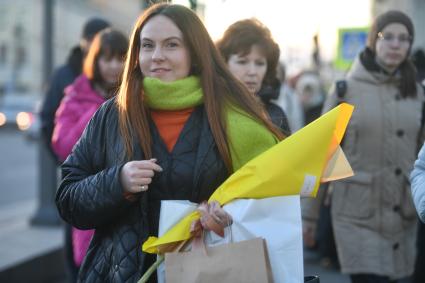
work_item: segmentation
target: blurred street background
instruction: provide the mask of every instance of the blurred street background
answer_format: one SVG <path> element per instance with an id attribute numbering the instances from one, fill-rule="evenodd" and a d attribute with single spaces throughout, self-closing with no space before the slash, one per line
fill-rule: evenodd
<path id="1" fill-rule="evenodd" d="M 149 3 L 157 1 L 123 0 L 0 0 L 0 225 L 0 282 L 66 282 L 63 252 L 63 230 L 53 202 L 58 178 L 58 169 L 40 140 L 38 111 L 45 92 L 45 87 L 53 69 L 64 62 L 71 48 L 79 41 L 82 26 L 89 17 L 97 16 L 106 19 L 115 27 L 128 35 L 137 17 Z M 229 25 L 239 19 L 255 17 L 268 26 L 281 48 L 281 61 L 286 65 L 288 82 L 304 71 L 313 69 L 318 72 L 325 92 L 335 80 L 342 78 L 357 52 L 364 47 L 367 28 L 374 16 L 390 9 L 402 10 L 410 16 L 418 29 L 413 49 L 425 48 L 425 34 L 421 29 L 425 24 L 425 0 L 419 0 L 235 0 L 194 0 L 190 1 L 170 1 L 190 7 L 200 15 L 214 40 L 218 39 Z M 334 267 L 326 266 L 319 261 L 315 252 L 305 249 L 305 275 L 319 275 L 322 283 L 342 283 L 349 282 L 348 276 L 343 275 Z"/>

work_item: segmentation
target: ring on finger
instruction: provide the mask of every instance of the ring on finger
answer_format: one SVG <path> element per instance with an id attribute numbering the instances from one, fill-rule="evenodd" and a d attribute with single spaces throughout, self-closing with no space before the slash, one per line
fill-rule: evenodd
<path id="1" fill-rule="evenodd" d="M 148 187 L 147 185 L 141 185 L 140 187 L 142 191 L 146 191 Z"/>

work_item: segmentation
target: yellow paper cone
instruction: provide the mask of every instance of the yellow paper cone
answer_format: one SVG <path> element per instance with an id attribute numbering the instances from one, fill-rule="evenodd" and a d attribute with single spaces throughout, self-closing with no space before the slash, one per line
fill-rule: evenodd
<path id="1" fill-rule="evenodd" d="M 255 199 L 298 194 L 306 196 L 315 196 L 321 180 L 335 180 L 349 175 L 351 170 L 348 163 L 339 146 L 344 134 L 354 107 L 348 104 L 343 103 L 333 109 L 260 155 L 250 161 L 233 174 L 214 192 L 209 201 L 215 200 L 223 205 L 235 199 L 244 198 Z M 198 213 L 191 213 L 159 238 L 151 237 L 143 244 L 143 251 L 150 253 L 158 253 L 165 245 L 186 240 L 191 237 L 189 230 L 192 222 L 200 217 Z M 326 175 L 323 179 L 324 172 Z"/>

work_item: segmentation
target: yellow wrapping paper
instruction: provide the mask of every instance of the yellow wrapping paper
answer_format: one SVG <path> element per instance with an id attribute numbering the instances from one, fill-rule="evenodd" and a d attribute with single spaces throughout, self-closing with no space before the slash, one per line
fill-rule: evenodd
<path id="1" fill-rule="evenodd" d="M 250 161 L 233 174 L 214 192 L 209 201 L 216 200 L 222 205 L 239 198 L 251 198 L 256 199 L 290 195 L 298 195 L 315 197 L 321 181 L 324 182 L 348 177 L 354 175 L 342 150 L 339 146 L 344 134 L 354 107 L 346 103 L 342 103 L 292 135 Z M 199 213 L 195 211 L 184 218 L 161 237 L 150 237 L 143 245 L 143 251 L 150 253 L 162 253 L 172 250 L 179 242 L 191 239 L 190 227 L 192 222 L 200 217 Z"/>

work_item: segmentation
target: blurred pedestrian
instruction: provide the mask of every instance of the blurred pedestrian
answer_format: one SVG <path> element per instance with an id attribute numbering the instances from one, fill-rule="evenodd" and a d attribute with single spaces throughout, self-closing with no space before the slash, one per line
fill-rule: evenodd
<path id="1" fill-rule="evenodd" d="M 103 30 L 96 35 L 84 61 L 83 68 L 83 73 L 69 86 L 65 90 L 65 95 L 56 113 L 55 124 L 52 140 L 52 148 L 62 163 L 70 153 L 74 145 L 78 140 L 88 122 L 100 105 L 115 94 L 118 89 L 121 74 L 123 70 L 124 61 L 124 57 L 128 47 L 128 41 L 125 35 L 120 32 L 108 28 Z M 68 262 L 68 266 L 72 266 L 70 276 L 71 282 L 76 282 L 78 272 L 93 234 L 95 230 L 82 230 L 72 227 L 71 234 L 68 238 L 67 246 L 71 246 L 72 252 L 72 257 L 67 257 Z"/>
<path id="2" fill-rule="evenodd" d="M 292 132 L 294 132 L 300 129 L 305 125 L 304 120 L 304 113 L 298 96 L 293 88 L 289 84 L 286 80 L 286 72 L 285 67 L 283 63 L 278 63 L 277 70 L 277 77 L 280 82 L 279 93 L 278 97 L 272 101 L 282 108 L 286 115 L 288 119 L 289 126 Z"/>
<path id="3" fill-rule="evenodd" d="M 69 85 L 80 75 L 84 58 L 96 33 L 110 26 L 108 22 L 99 18 L 92 18 L 86 22 L 83 28 L 80 41 L 78 45 L 72 48 L 66 63 L 55 70 L 50 80 L 50 83 L 43 101 L 40 114 L 41 124 L 41 133 L 43 141 L 51 152 L 53 157 L 58 161 L 59 159 L 51 149 L 51 141 L 53 132 L 55 115 L 57 109 L 64 95 L 64 89 Z"/>
<path id="4" fill-rule="evenodd" d="M 252 95 L 230 74 L 201 21 L 194 12 L 184 6 L 168 4 L 157 4 L 144 11 L 134 26 L 126 59 L 122 82 L 117 97 L 104 103 L 92 118 L 79 141 L 62 166 L 63 179 L 56 196 L 56 204 L 63 219 L 81 229 L 96 229 L 79 274 L 79 282 L 136 282 L 155 260 L 157 255 L 142 253 L 142 245 L 148 236 L 157 235 L 161 200 L 172 199 L 188 200 L 198 203 L 208 199 L 218 186 L 234 171 L 253 158 L 278 142 L 283 136 L 271 123 Z M 150 282 L 155 282 L 155 275 Z"/>
<path id="5" fill-rule="evenodd" d="M 294 86 L 295 92 L 301 104 L 303 111 L 304 121 L 305 125 L 306 125 L 318 118 L 321 114 L 325 98 L 325 94 L 321 80 L 318 71 L 304 70 L 294 80 Z"/>
<path id="6" fill-rule="evenodd" d="M 317 251 L 319 256 L 320 265 L 325 268 L 331 268 L 338 269 L 339 267 L 333 231 L 331 215 L 331 207 L 329 183 L 321 184 L 317 198 L 304 198 L 301 200 L 303 223 L 303 239 L 306 247 Z M 325 94 L 320 77 L 318 72 L 313 70 L 304 70 L 290 80 L 294 85 L 295 92 L 301 102 L 303 113 L 303 117 L 306 124 L 310 123 L 316 119 L 321 115 L 323 106 L 325 99 Z"/>
<path id="7" fill-rule="evenodd" d="M 415 159 L 416 139 L 420 129 L 423 94 L 422 89 L 415 81 L 415 70 L 409 56 L 414 37 L 414 29 L 411 19 L 401 11 L 388 11 L 375 18 L 368 35 L 367 46 L 356 59 L 346 78 L 346 91 L 343 100 L 356 106 L 343 142 L 343 149 L 355 173 L 353 177 L 332 183 L 331 204 L 332 220 L 337 249 L 342 272 L 350 275 L 351 282 L 393 282 L 412 275 L 414 266 L 417 219 L 412 199 L 408 177 Z M 334 107 L 340 100 L 335 90 L 325 101 L 324 112 Z"/>
<path id="8" fill-rule="evenodd" d="M 43 142 L 49 150 L 53 159 L 58 163 L 60 163 L 60 158 L 53 152 L 51 144 L 54 125 L 55 114 L 64 95 L 65 88 L 69 85 L 80 75 L 84 58 L 96 33 L 110 25 L 107 21 L 99 18 L 91 18 L 84 24 L 79 44 L 71 49 L 71 50 L 66 63 L 56 69 L 53 73 L 45 96 L 43 100 L 40 113 L 41 127 L 41 142 Z M 73 263 L 73 255 L 71 235 L 71 226 L 65 224 L 65 241 L 65 251 L 67 267 L 67 271 L 71 280 L 74 274 L 78 271 Z"/>
<path id="9" fill-rule="evenodd" d="M 222 37 L 217 43 L 218 48 L 228 65 L 229 69 L 233 75 L 243 83 L 253 95 L 258 95 L 262 102 L 273 123 L 277 126 L 288 136 L 291 132 L 286 115 L 280 107 L 270 100 L 278 98 L 280 83 L 275 75 L 280 53 L 279 47 L 273 39 L 269 29 L 256 19 L 245 19 L 234 23 L 227 28 Z"/>
<path id="10" fill-rule="evenodd" d="M 83 73 L 69 86 L 65 90 L 65 96 L 60 105 L 56 113 L 54 130 L 52 138 L 52 147 L 55 153 L 59 158 L 62 163 L 64 161 L 81 135 L 85 127 L 90 119 L 103 102 L 115 95 L 120 83 L 120 77 L 123 70 L 124 62 L 124 57 L 128 47 L 128 41 L 125 35 L 118 31 L 108 28 L 98 33 L 94 39 L 92 44 L 84 61 Z"/>

